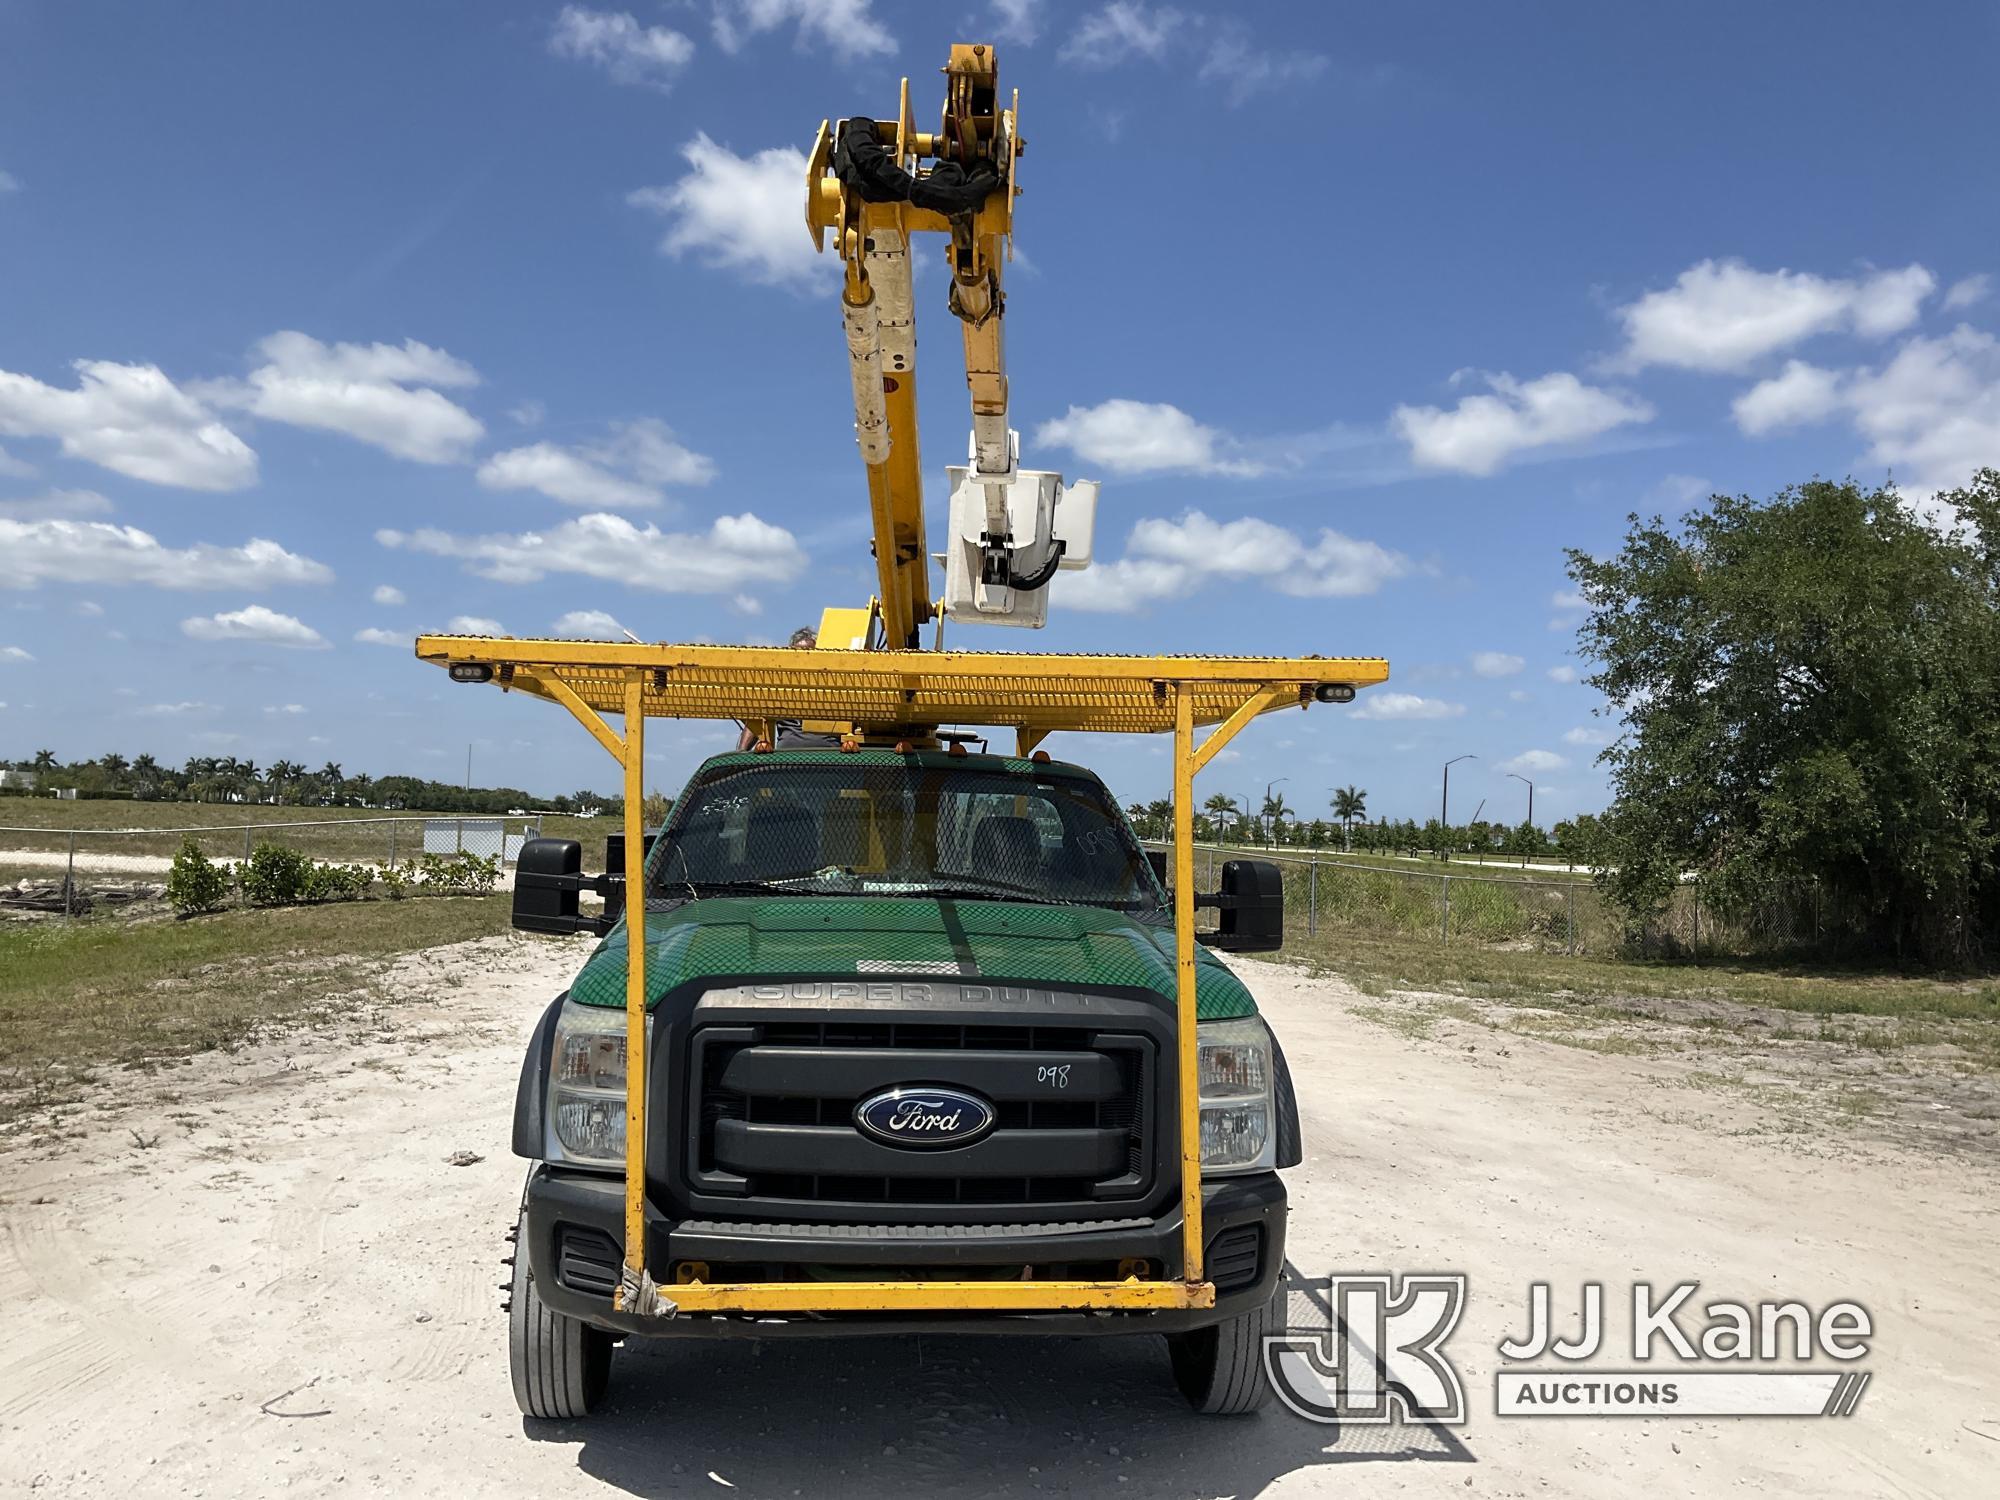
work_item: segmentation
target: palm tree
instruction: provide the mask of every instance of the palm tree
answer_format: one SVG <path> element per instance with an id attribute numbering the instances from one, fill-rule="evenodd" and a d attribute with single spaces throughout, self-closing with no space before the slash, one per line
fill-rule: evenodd
<path id="1" fill-rule="evenodd" d="M 1156 838 L 1166 838 L 1171 832 L 1174 807 L 1171 798 L 1158 798 L 1146 805 L 1146 812 L 1149 818 Z"/>
<path id="2" fill-rule="evenodd" d="M 1221 819 L 1233 815 L 1241 819 L 1242 815 L 1232 800 L 1225 794 L 1218 793 L 1210 796 L 1204 804 L 1204 808 L 1217 823 L 1218 838 L 1220 838 L 1223 826 Z"/>
<path id="3" fill-rule="evenodd" d="M 128 767 L 127 759 L 114 751 L 100 757 L 98 763 L 107 776 L 114 782 Z"/>
<path id="4" fill-rule="evenodd" d="M 1366 792 L 1351 785 L 1336 790 L 1331 802 L 1332 809 L 1342 822 L 1345 842 L 1351 852 L 1351 830 L 1353 819 L 1366 816 Z"/>
<path id="5" fill-rule="evenodd" d="M 58 765 L 57 758 L 52 751 L 44 749 L 36 752 L 33 759 L 33 768 L 37 771 L 53 771 Z"/>
<path id="6" fill-rule="evenodd" d="M 1287 804 L 1282 793 L 1267 794 L 1264 799 L 1261 817 L 1271 823 L 1271 838 L 1274 845 L 1278 842 L 1283 818 L 1289 815 L 1295 816 Z"/>
<path id="7" fill-rule="evenodd" d="M 337 763 L 327 761 L 317 774 L 322 790 L 322 799 L 328 802 L 339 803 L 344 785 L 344 778 L 341 766 Z"/>

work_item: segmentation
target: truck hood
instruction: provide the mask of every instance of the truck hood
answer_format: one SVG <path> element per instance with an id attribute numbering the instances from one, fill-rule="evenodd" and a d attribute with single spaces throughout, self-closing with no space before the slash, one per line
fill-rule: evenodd
<path id="1" fill-rule="evenodd" d="M 646 921 L 648 1006 L 688 982 L 710 978 L 735 982 L 813 978 L 939 978 L 1052 988 L 1150 991 L 1171 1004 L 1176 990 L 1172 929 L 1101 908 L 1028 905 L 1001 902 L 872 896 L 803 898 L 717 897 L 648 912 Z M 584 1004 L 621 1008 L 625 1003 L 628 933 L 623 921 L 601 941 L 571 987 L 571 999 Z M 1206 950 L 1197 950 L 1197 1012 L 1204 1021 L 1255 1014 L 1255 1002 L 1241 981 Z"/>

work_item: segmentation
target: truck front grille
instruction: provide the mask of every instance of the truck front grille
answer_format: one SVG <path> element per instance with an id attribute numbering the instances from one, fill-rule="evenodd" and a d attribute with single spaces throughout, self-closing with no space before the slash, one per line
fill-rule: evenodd
<path id="1" fill-rule="evenodd" d="M 690 1095 L 699 1099 L 698 1126 L 687 1143 L 689 1175 L 698 1191 L 738 1200 L 738 1210 L 791 1217 L 815 1206 L 832 1212 L 900 1204 L 914 1210 L 1032 1210 L 1036 1219 L 1103 1218 L 1108 1206 L 1148 1197 L 1154 1180 L 1148 1145 L 1156 1041 L 1147 1035 L 1073 1026 L 1008 1026 L 832 1020 L 702 1028 L 692 1034 L 688 1056 Z M 925 1151 L 881 1143 L 855 1127 L 856 1103 L 883 1089 L 926 1084 L 967 1088 L 992 1102 L 997 1117 L 990 1134 L 965 1147 Z"/>

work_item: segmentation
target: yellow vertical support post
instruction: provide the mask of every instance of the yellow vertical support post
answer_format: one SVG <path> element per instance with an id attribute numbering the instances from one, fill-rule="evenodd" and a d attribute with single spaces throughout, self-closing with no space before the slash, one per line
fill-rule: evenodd
<path id="1" fill-rule="evenodd" d="M 643 1290 L 646 1283 L 644 1231 L 645 1171 L 645 1109 L 647 1093 L 646 1016 L 647 1012 L 645 924 L 646 908 L 643 784 L 645 673 L 635 669 L 627 671 L 624 687 L 623 742 L 625 863 L 625 917 L 627 948 L 627 1010 L 625 1197 L 625 1273 L 621 1293 L 627 1287 Z M 620 1296 L 621 1307 L 632 1311 L 631 1298 Z"/>
<path id="2" fill-rule="evenodd" d="M 1204 1280 L 1201 1211 L 1201 1148 L 1199 1126 L 1193 836 L 1193 781 L 1195 767 L 1193 733 L 1193 694 L 1187 685 L 1174 686 L 1174 766 L 1173 831 L 1177 1041 L 1185 1282 L 1193 1285 Z"/>

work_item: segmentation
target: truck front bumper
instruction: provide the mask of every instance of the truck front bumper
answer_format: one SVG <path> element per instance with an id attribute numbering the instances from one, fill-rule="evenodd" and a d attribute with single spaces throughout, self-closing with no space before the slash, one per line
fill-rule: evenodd
<path id="1" fill-rule="evenodd" d="M 1117 1311 L 681 1315 L 662 1318 L 615 1313 L 610 1292 L 622 1254 L 623 1184 L 615 1177 L 537 1165 L 527 1181 L 521 1254 L 528 1254 L 541 1300 L 552 1310 L 615 1333 L 652 1337 L 825 1337 L 926 1330 L 992 1334 L 1169 1334 L 1189 1331 L 1250 1312 L 1271 1298 L 1284 1264 L 1286 1201 L 1283 1184 L 1274 1172 L 1204 1183 L 1205 1271 L 1218 1289 L 1213 1308 Z M 732 1268 L 729 1279 L 756 1279 L 741 1268 L 769 1267 L 771 1279 L 914 1280 L 1001 1274 L 1003 1268 L 1035 1267 L 1037 1276 L 1111 1275 L 1119 1261 L 1149 1261 L 1163 1276 L 1179 1276 L 1182 1217 L 1177 1206 L 1165 1217 L 1081 1223 L 946 1227 L 819 1225 L 648 1219 L 647 1265 L 656 1281 L 671 1283 L 673 1267 L 689 1262 Z"/>

